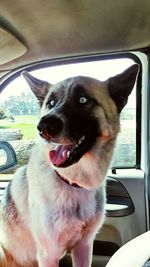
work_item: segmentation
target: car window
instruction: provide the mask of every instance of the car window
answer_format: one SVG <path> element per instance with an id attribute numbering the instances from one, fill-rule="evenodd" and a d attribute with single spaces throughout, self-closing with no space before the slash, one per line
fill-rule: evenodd
<path id="1" fill-rule="evenodd" d="M 0 94 L 0 140 L 9 141 L 15 150 L 16 152 L 18 162 L 17 167 L 27 163 L 31 149 L 35 141 L 37 134 L 36 126 L 38 121 L 39 108 L 35 97 L 29 88 L 23 77 L 19 77 L 9 83 Z M 40 79 L 46 80 L 51 83 L 55 83 L 68 77 L 80 75 L 89 76 L 98 79 L 102 81 L 123 71 L 134 63 L 133 59 L 125 58 L 120 59 L 116 59 L 87 62 L 78 63 L 55 66 L 48 67 L 32 71 L 31 74 Z M 136 85 L 130 96 L 128 103 L 121 113 L 121 129 L 117 141 L 112 166 L 125 168 L 134 167 L 136 164 Z M 3 155 L 0 154 L 0 161 L 3 161 Z M 14 169 L 10 169 L 8 173 L 14 172 Z"/>

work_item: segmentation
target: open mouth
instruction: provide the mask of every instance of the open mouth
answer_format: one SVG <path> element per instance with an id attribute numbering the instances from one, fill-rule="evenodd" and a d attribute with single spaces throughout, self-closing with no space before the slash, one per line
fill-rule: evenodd
<path id="1" fill-rule="evenodd" d="M 84 155 L 86 153 L 93 147 L 99 135 L 98 131 L 93 131 L 93 129 L 91 133 L 91 127 L 90 130 L 88 128 L 86 134 L 81 134 L 77 141 L 73 141 L 73 142 L 69 144 L 59 143 L 58 144 L 59 140 L 57 140 L 51 136 L 49 134 L 47 131 L 39 131 L 40 136 L 49 142 L 53 142 L 54 147 L 53 149 L 49 151 L 49 158 L 52 164 L 57 167 L 68 167 L 73 164 L 79 161 Z"/>
<path id="2" fill-rule="evenodd" d="M 57 166 L 58 167 L 67 167 L 73 164 L 79 160 L 85 153 L 87 150 L 87 143 L 86 138 L 83 134 L 76 144 L 62 145 L 64 144 L 56 144 L 56 145 L 53 150 L 52 149 L 49 153 L 49 157 L 53 165 Z"/>

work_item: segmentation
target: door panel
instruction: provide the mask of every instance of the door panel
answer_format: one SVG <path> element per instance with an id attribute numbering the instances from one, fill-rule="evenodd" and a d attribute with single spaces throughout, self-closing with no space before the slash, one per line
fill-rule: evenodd
<path id="1" fill-rule="evenodd" d="M 109 258 L 117 249 L 130 240 L 135 237 L 139 235 L 147 230 L 147 217 L 146 210 L 144 174 L 141 170 L 127 169 L 129 170 L 116 170 L 116 174 L 110 174 L 109 172 L 107 187 L 107 196 L 109 205 L 106 206 L 107 212 L 105 223 L 100 231 L 96 236 L 96 240 L 103 241 L 106 249 L 101 252 L 100 245 L 99 248 L 99 267 L 103 266 L 103 257 L 105 257 L 109 260 Z M 120 210 L 120 202 L 122 206 L 126 205 L 126 209 Z M 117 204 L 114 207 L 112 213 L 111 203 L 112 205 Z M 103 256 L 101 258 L 101 253 Z M 119 204 L 119 208 L 117 207 Z M 113 248 L 110 250 L 109 248 Z"/>

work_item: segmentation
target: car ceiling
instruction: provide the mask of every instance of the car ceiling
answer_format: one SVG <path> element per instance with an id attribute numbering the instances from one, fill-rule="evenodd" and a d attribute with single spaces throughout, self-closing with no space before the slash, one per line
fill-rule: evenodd
<path id="1" fill-rule="evenodd" d="M 150 47 L 150 1 L 148 0 L 76 0 L 29 0 L 0 0 L 0 10 L 1 14 L 0 19 L 0 78 L 10 71 L 30 63 L 73 56 L 114 53 L 115 52 L 137 50 Z"/>

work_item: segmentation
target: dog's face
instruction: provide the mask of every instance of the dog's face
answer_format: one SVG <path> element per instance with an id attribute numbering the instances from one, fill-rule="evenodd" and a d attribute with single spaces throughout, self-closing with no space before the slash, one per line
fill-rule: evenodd
<path id="1" fill-rule="evenodd" d="M 119 129 L 119 115 L 122 109 L 127 102 L 128 96 L 131 92 L 134 85 L 138 70 L 138 65 L 133 65 L 123 73 L 111 78 L 104 82 L 99 81 L 95 79 L 81 76 L 67 79 L 54 85 L 48 83 L 35 78 L 25 71 L 23 75 L 38 99 L 41 107 L 41 118 L 37 126 L 40 136 L 48 142 L 53 144 L 52 148 L 49 152 L 49 158 L 53 166 L 60 168 L 64 168 L 69 167 L 78 162 L 85 156 L 96 148 L 97 153 L 102 153 L 97 149 L 103 149 L 103 145 L 115 139 Z"/>
<path id="2" fill-rule="evenodd" d="M 38 125 L 38 129 L 40 133 L 40 135 L 48 141 L 55 143 L 56 145 L 53 150 L 49 152 L 50 158 L 52 163 L 58 167 L 67 167 L 79 161 L 84 154 L 91 149 L 95 142 L 97 137 L 101 135 L 101 130 L 98 121 L 96 117 L 96 110 L 99 105 L 97 98 L 92 95 L 88 89 L 90 86 L 90 80 L 86 78 L 79 77 L 77 78 L 69 79 L 51 87 L 51 91 L 47 95 L 42 108 L 42 117 Z"/>

